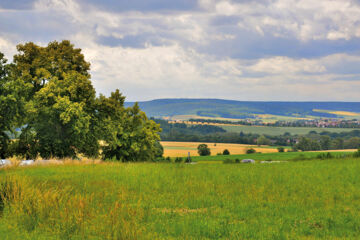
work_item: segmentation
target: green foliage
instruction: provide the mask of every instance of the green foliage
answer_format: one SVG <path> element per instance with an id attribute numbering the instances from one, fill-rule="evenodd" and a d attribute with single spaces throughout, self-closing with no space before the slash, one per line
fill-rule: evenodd
<path id="1" fill-rule="evenodd" d="M 147 119 L 146 115 L 139 108 L 136 103 L 133 107 L 123 108 L 124 98 L 120 93 L 118 89 L 108 98 L 101 95 L 97 103 L 99 116 L 101 120 L 100 126 L 103 138 L 107 144 L 103 147 L 103 158 L 107 159 L 115 157 L 117 160 L 125 162 L 132 161 L 150 161 L 155 158 L 160 154 L 158 142 L 160 140 L 158 134 L 161 130 L 158 124 L 151 120 Z"/>
<path id="2" fill-rule="evenodd" d="M 256 153 L 256 150 L 252 148 L 246 150 L 246 154 L 251 154 Z"/>
<path id="3" fill-rule="evenodd" d="M 261 135 L 257 140 L 257 144 L 258 146 L 265 145 L 270 145 L 271 143 L 269 139 L 268 139 L 263 135 Z"/>
<path id="4" fill-rule="evenodd" d="M 21 156 L 22 158 L 29 159 L 36 159 L 38 154 L 38 143 L 36 139 L 36 133 L 33 129 L 28 126 L 23 129 L 21 134 L 18 140 L 15 140 L 12 144 L 12 152 L 17 155 Z"/>
<path id="5" fill-rule="evenodd" d="M 329 152 L 326 153 L 321 153 L 316 156 L 317 159 L 324 159 L 322 160 L 327 159 L 331 159 L 335 157 Z"/>
<path id="6" fill-rule="evenodd" d="M 130 108 L 124 108 L 124 98 L 117 89 L 108 99 L 102 95 L 97 99 L 90 78 L 90 63 L 86 62 L 80 49 L 75 48 L 69 41 L 65 40 L 61 42 L 51 42 L 44 48 L 31 42 L 17 46 L 18 53 L 14 57 L 13 65 L 5 65 L 6 61 L 0 52 L 0 114 L 0 157 L 4 157 L 8 151 L 9 139 L 6 132 L 12 131 L 13 127 L 25 127 L 18 140 L 14 142 L 12 149 L 15 154 L 27 158 L 35 158 L 39 154 L 44 158 L 63 158 L 67 157 L 76 158 L 78 154 L 90 157 L 95 157 L 99 154 L 100 146 L 99 141 L 103 140 L 104 144 L 103 151 L 104 158 L 125 161 L 137 161 L 154 160 L 163 156 L 163 149 L 159 142 L 160 127 L 152 121 L 148 120 L 145 114 L 141 112 L 137 104 Z"/>
<path id="7" fill-rule="evenodd" d="M 155 144 L 155 146 L 154 146 L 156 150 L 155 155 L 156 158 L 163 157 L 164 149 L 160 142 L 158 141 L 156 141 Z"/>
<path id="8" fill-rule="evenodd" d="M 223 164 L 231 164 L 240 163 L 240 160 L 238 159 L 233 159 L 225 158 L 227 159 L 223 160 Z"/>
<path id="9" fill-rule="evenodd" d="M 174 161 L 176 163 L 182 163 L 183 162 L 183 158 L 181 157 L 176 157 Z"/>
<path id="10" fill-rule="evenodd" d="M 10 66 L 7 62 L 7 59 L 4 58 L 4 54 L 0 52 L 0 159 L 7 157 L 9 155 L 8 150 L 10 142 L 9 138 L 8 133 L 12 131 L 15 120 L 18 113 L 18 103 L 19 95 L 14 94 L 13 90 L 14 86 L 10 81 L 9 77 L 10 71 Z"/>
<path id="11" fill-rule="evenodd" d="M 320 148 L 323 150 L 329 150 L 331 147 L 331 139 L 330 137 L 325 135 L 326 136 L 321 136 L 320 141 Z"/>
<path id="12" fill-rule="evenodd" d="M 207 144 L 200 144 L 200 146 L 199 144 L 197 148 L 198 150 L 198 154 L 201 156 L 209 156 L 211 153 L 210 148 L 208 148 Z"/>
<path id="13" fill-rule="evenodd" d="M 230 155 L 230 153 L 228 149 L 225 149 L 222 154 L 225 155 Z"/>
<path id="14" fill-rule="evenodd" d="M 65 79 L 61 80 L 54 78 L 35 94 L 33 104 L 29 109 L 29 115 L 33 126 L 37 134 L 37 138 L 39 142 L 39 150 L 40 154 L 43 158 L 58 157 L 62 158 L 67 157 L 75 157 L 77 153 L 81 153 L 87 156 L 96 156 L 99 148 L 97 143 L 97 139 L 92 130 L 91 119 L 94 114 L 95 91 L 90 81 L 87 77 L 76 72 L 71 72 L 63 75 Z"/>
<path id="15" fill-rule="evenodd" d="M 278 152 L 282 152 L 280 153 L 285 152 L 285 148 L 283 147 L 279 147 L 277 148 Z"/>
<path id="16" fill-rule="evenodd" d="M 360 148 L 355 152 L 353 153 L 353 157 L 356 158 L 360 158 Z"/>
<path id="17" fill-rule="evenodd" d="M 301 136 L 299 141 L 297 145 L 296 143 L 296 149 L 298 149 L 302 151 L 312 151 L 321 150 L 321 146 L 319 142 L 314 139 L 309 138 Z"/>

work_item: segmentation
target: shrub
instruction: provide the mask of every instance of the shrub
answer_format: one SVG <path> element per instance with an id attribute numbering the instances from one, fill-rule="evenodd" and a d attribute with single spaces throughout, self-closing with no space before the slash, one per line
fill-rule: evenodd
<path id="1" fill-rule="evenodd" d="M 246 154 L 251 154 L 256 153 L 256 150 L 252 148 L 246 150 Z"/>
<path id="2" fill-rule="evenodd" d="M 230 155 L 230 153 L 228 149 L 226 149 L 223 151 L 223 155 Z"/>
<path id="3" fill-rule="evenodd" d="M 283 147 L 279 147 L 277 148 L 278 152 L 285 152 L 285 148 Z"/>
<path id="4" fill-rule="evenodd" d="M 185 158 L 185 163 L 191 163 L 192 161 L 190 156 L 189 156 Z"/>
<path id="5" fill-rule="evenodd" d="M 354 152 L 353 157 L 356 158 L 360 158 L 360 150 L 359 148 L 357 152 Z"/>
<path id="6" fill-rule="evenodd" d="M 175 163 L 181 163 L 183 161 L 182 157 L 176 157 L 175 159 Z"/>
<path id="7" fill-rule="evenodd" d="M 235 163 L 240 163 L 240 159 L 236 158 L 235 161 Z"/>
<path id="8" fill-rule="evenodd" d="M 297 161 L 306 160 L 307 159 L 305 155 L 303 154 L 301 154 L 293 158 L 293 161 Z"/>
<path id="9" fill-rule="evenodd" d="M 169 162 L 171 161 L 171 158 L 169 156 L 164 159 Z"/>
<path id="10" fill-rule="evenodd" d="M 319 159 L 330 159 L 335 157 L 329 152 L 326 153 L 322 153 L 318 154 L 316 158 Z"/>
<path id="11" fill-rule="evenodd" d="M 228 158 L 224 160 L 223 159 L 223 164 L 231 164 L 235 163 L 235 160 L 233 160 Z"/>
<path id="12" fill-rule="evenodd" d="M 198 144 L 197 150 L 198 148 L 198 152 L 200 156 L 209 156 L 211 154 L 210 149 L 211 148 L 208 148 L 207 144 L 200 144 L 199 146 Z"/>

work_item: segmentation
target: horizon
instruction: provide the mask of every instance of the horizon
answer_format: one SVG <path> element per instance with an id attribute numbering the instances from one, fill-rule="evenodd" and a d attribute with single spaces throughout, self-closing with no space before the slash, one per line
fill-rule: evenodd
<path id="1" fill-rule="evenodd" d="M 339 1 L 323 0 L 314 2 L 309 0 L 266 0 L 257 2 L 234 0 L 178 0 L 174 1 L 160 0 L 107 1 L 63 0 L 23 0 L 19 1 L 3 0 L 0 4 L 0 50 L 10 62 L 16 51 L 16 45 L 31 41 L 45 47 L 50 41 L 68 39 L 77 48 L 81 48 L 86 60 L 91 63 L 92 82 L 97 92 L 108 96 L 114 87 L 118 88 L 129 101 L 143 101 L 161 98 L 188 98 L 194 96 L 198 98 L 225 98 L 243 101 L 332 101 L 356 102 L 360 100 L 360 68 L 360 1 L 350 0 Z"/>
<path id="2" fill-rule="evenodd" d="M 306 101 L 292 101 L 280 100 L 282 101 L 271 100 L 267 101 L 255 100 L 250 101 L 246 100 L 225 99 L 217 98 L 191 98 L 193 97 L 185 98 L 180 97 L 178 98 L 160 98 L 148 100 L 140 101 L 127 101 L 125 100 L 126 103 L 145 102 L 148 102 L 160 100 L 215 100 L 228 101 L 247 102 L 278 102 L 297 103 L 360 103 L 360 101 L 310 101 L 312 100 Z"/>

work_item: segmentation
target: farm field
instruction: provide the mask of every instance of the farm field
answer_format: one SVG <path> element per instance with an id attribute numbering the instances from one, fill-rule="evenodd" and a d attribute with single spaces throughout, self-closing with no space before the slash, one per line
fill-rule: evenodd
<path id="1" fill-rule="evenodd" d="M 166 239 L 360 239 L 360 211 L 360 159 L 334 159 L 291 162 L 280 164 L 165 164 L 143 163 L 133 164 L 109 163 L 90 165 L 43 166 L 0 170 L 1 211 L 0 224 L 0 235 L 2 239 Z"/>
<path id="2" fill-rule="evenodd" d="M 218 153 L 222 153 L 224 149 L 228 149 L 231 154 L 244 154 L 248 148 L 254 148 L 258 152 L 266 153 L 273 152 L 278 152 L 277 147 L 263 146 L 258 147 L 257 145 L 236 144 L 222 143 L 216 143 L 216 147 L 213 143 L 206 143 L 211 150 L 211 155 L 215 155 Z M 162 141 L 161 143 L 164 148 L 164 156 L 175 157 L 181 157 L 188 156 L 189 151 L 191 156 L 198 156 L 197 148 L 200 142 L 178 142 Z"/>
<path id="3" fill-rule="evenodd" d="M 259 126 L 231 125 L 218 125 L 220 126 L 224 129 L 229 132 L 234 132 L 241 133 L 239 132 L 248 133 L 260 134 L 271 135 L 281 135 L 287 132 L 293 134 L 291 135 L 300 134 L 306 134 L 310 132 L 311 131 L 315 131 L 318 133 L 325 131 L 338 133 L 341 132 L 347 132 L 355 130 L 356 129 L 350 128 L 322 128 L 300 127 L 279 127 L 263 126 Z"/>

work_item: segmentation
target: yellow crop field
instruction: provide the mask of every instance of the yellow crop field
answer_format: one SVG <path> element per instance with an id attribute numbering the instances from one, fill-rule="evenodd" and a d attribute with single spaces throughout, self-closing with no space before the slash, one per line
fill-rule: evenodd
<path id="1" fill-rule="evenodd" d="M 333 114 L 340 116 L 355 117 L 360 117 L 360 113 L 356 112 L 342 111 L 335 111 L 327 110 L 317 109 L 313 109 L 314 112 L 321 112 Z"/>
<path id="2" fill-rule="evenodd" d="M 258 152 L 266 153 L 277 152 L 277 148 L 275 147 L 263 146 L 259 147 L 256 145 L 234 144 L 226 143 L 216 143 L 216 145 L 213 143 L 206 143 L 211 150 L 211 155 L 215 155 L 218 153 L 222 153 L 224 149 L 228 149 L 230 152 L 230 154 L 244 154 L 248 148 L 254 148 Z M 162 141 L 161 143 L 164 148 L 164 156 L 175 157 L 182 157 L 187 156 L 189 151 L 191 156 L 198 156 L 197 146 L 203 143 L 197 142 L 174 142 Z"/>
<path id="3" fill-rule="evenodd" d="M 330 113 L 338 115 L 347 116 L 359 116 L 360 114 L 358 113 L 353 112 L 341 111 L 330 111 L 332 112 L 328 112 Z"/>

